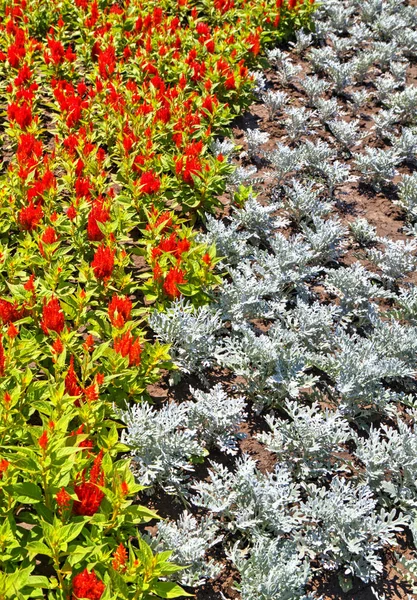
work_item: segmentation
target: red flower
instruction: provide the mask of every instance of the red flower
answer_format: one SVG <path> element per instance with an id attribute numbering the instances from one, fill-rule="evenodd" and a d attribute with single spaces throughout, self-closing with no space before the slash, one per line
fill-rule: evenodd
<path id="1" fill-rule="evenodd" d="M 7 469 L 10 463 L 6 459 L 2 459 L 1 461 L 0 459 L 0 479 L 2 479 L 3 475 L 3 474 Z"/>
<path id="2" fill-rule="evenodd" d="M 190 242 L 185 238 L 182 239 L 177 242 L 177 249 L 176 247 L 175 255 L 178 259 L 181 257 L 182 253 L 187 252 L 190 248 Z"/>
<path id="3" fill-rule="evenodd" d="M 73 220 L 76 218 L 77 214 L 76 210 L 73 204 L 67 210 L 66 215 L 67 213 L 67 217 L 71 220 Z"/>
<path id="4" fill-rule="evenodd" d="M 40 437 L 38 441 L 39 445 L 43 451 L 45 451 L 47 447 L 48 443 L 48 438 L 47 431 L 45 430 Z"/>
<path id="5" fill-rule="evenodd" d="M 80 396 L 82 393 L 82 389 L 79 385 L 77 376 L 74 369 L 74 358 L 75 357 L 71 356 L 69 369 L 65 378 L 65 391 L 71 396 Z"/>
<path id="6" fill-rule="evenodd" d="M 19 332 L 18 330 L 13 323 L 10 323 L 9 328 L 8 326 L 7 334 L 10 339 L 14 339 L 18 334 Z"/>
<path id="7" fill-rule="evenodd" d="M 211 258 L 209 254 L 207 253 L 205 253 L 202 258 L 203 262 L 207 264 L 208 265 L 210 265 L 211 261 Z"/>
<path id="8" fill-rule="evenodd" d="M 62 353 L 64 349 L 64 348 L 63 344 L 59 338 L 58 338 L 53 342 L 52 346 L 53 352 L 57 354 L 57 355 Z"/>
<path id="9" fill-rule="evenodd" d="M 126 548 L 122 545 L 124 544 L 120 543 L 113 555 L 112 565 L 113 569 L 118 570 L 124 570 L 127 559 L 127 553 Z"/>
<path id="10" fill-rule="evenodd" d="M 171 268 L 166 277 L 163 285 L 163 289 L 166 294 L 172 299 L 180 297 L 180 292 L 178 289 L 177 285 L 180 284 L 186 283 L 186 280 L 184 278 L 184 271 L 176 267 L 175 268 Z"/>
<path id="11" fill-rule="evenodd" d="M 113 271 L 114 265 L 114 259 L 115 251 L 110 249 L 109 247 L 102 244 L 97 249 L 95 253 L 94 258 L 91 264 L 94 272 L 95 277 L 99 279 L 106 279 L 110 277 Z"/>
<path id="12" fill-rule="evenodd" d="M 42 329 L 47 336 L 50 331 L 54 331 L 59 334 L 63 331 L 65 322 L 65 317 L 59 302 L 58 298 L 53 298 L 48 302 L 44 301 L 43 312 L 43 316 L 42 320 L 40 324 Z"/>
<path id="13" fill-rule="evenodd" d="M 155 175 L 153 171 L 148 171 L 150 172 L 143 173 L 139 179 L 139 183 L 141 187 L 141 191 L 146 194 L 155 193 L 159 191 L 161 184 L 159 178 Z"/>
<path id="14" fill-rule="evenodd" d="M 19 217 L 18 216 L 20 227 L 24 230 L 31 231 L 36 228 L 43 216 L 43 212 L 42 208 L 39 203 L 36 207 L 31 200 L 28 206 L 20 210 Z"/>
<path id="15" fill-rule="evenodd" d="M 72 582 L 73 593 L 72 600 L 77 600 L 81 598 L 86 598 L 90 600 L 100 600 L 105 590 L 105 586 L 103 582 L 98 579 L 94 571 L 89 572 L 85 568 L 82 572 L 75 576 Z"/>
<path id="16" fill-rule="evenodd" d="M 71 497 L 64 487 L 62 487 L 60 491 L 55 495 L 56 501 L 59 509 L 59 513 L 69 508 L 71 501 Z"/>
<path id="17" fill-rule="evenodd" d="M 16 302 L 12 303 L 8 301 L 0 299 L 0 318 L 4 324 L 11 323 L 16 321 L 20 319 L 24 316 L 24 309 L 18 309 L 18 303 Z"/>
<path id="18" fill-rule="evenodd" d="M 108 306 L 108 312 L 110 320 L 113 326 L 120 328 L 124 327 L 125 322 L 129 320 L 131 312 L 132 307 L 132 303 L 128 297 L 120 297 L 114 294 Z"/>
<path id="19" fill-rule="evenodd" d="M 34 282 L 35 276 L 36 275 L 32 274 L 24 285 L 24 289 L 32 293 L 35 293 L 35 289 Z"/>
<path id="20" fill-rule="evenodd" d="M 87 482 L 85 476 L 85 472 L 84 470 L 81 476 L 82 482 L 74 486 L 74 490 L 79 500 L 73 503 L 73 512 L 78 515 L 93 516 L 99 509 L 102 501 L 104 497 L 104 493 L 100 490 L 98 486 L 103 486 L 104 482 L 104 474 L 101 468 L 101 464 L 103 453 L 104 452 L 100 451 L 94 462 L 90 472 L 89 479 Z"/>
<path id="21" fill-rule="evenodd" d="M 126 333 L 119 337 L 115 338 L 114 343 L 114 350 L 118 353 L 123 357 L 129 356 L 129 366 L 137 366 L 140 364 L 141 356 L 142 348 L 141 350 L 140 342 L 138 338 L 134 338 L 129 329 Z"/>
<path id="22" fill-rule="evenodd" d="M 2 340 L 2 334 L 0 334 L 0 377 L 4 377 L 5 375 L 5 354 L 3 345 Z"/>
<path id="23" fill-rule="evenodd" d="M 54 228 L 50 226 L 48 226 L 45 231 L 41 238 L 43 243 L 48 244 L 52 244 L 56 242 L 58 238 L 56 232 Z"/>
<path id="24" fill-rule="evenodd" d="M 104 223 L 108 221 L 110 217 L 109 209 L 104 208 L 103 202 L 96 201 L 93 205 L 88 217 L 87 231 L 88 239 L 91 241 L 101 241 L 104 237 L 104 233 L 99 229 L 98 223 Z"/>

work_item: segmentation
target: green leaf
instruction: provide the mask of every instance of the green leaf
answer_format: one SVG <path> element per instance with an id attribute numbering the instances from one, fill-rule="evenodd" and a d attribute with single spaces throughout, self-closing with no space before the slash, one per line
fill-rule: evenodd
<path id="1" fill-rule="evenodd" d="M 190 597 L 194 595 L 186 592 L 177 584 L 170 582 L 161 582 L 157 581 L 152 586 L 152 592 L 163 598 Z"/>
<path id="2" fill-rule="evenodd" d="M 23 503 L 28 503 L 39 502 L 43 500 L 41 489 L 35 484 L 30 482 L 23 482 L 5 486 L 6 490 L 13 496 L 16 501 Z"/>

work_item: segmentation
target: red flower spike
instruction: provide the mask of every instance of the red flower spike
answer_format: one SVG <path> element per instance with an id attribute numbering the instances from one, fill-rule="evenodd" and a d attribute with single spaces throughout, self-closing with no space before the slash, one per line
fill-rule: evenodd
<path id="1" fill-rule="evenodd" d="M 178 298 L 181 294 L 176 285 L 186 283 L 184 276 L 185 275 L 184 271 L 176 267 L 173 268 L 171 268 L 166 277 L 163 285 L 163 289 L 167 296 L 173 299 Z"/>
<path id="2" fill-rule="evenodd" d="M 10 463 L 6 459 L 2 459 L 0 462 L 0 480 L 3 476 L 3 474 L 7 469 Z"/>
<path id="3" fill-rule="evenodd" d="M 113 555 L 112 565 L 113 569 L 118 570 L 125 570 L 125 566 L 128 558 L 126 548 L 122 545 L 124 544 L 120 543 Z"/>
<path id="4" fill-rule="evenodd" d="M 45 451 L 48 445 L 48 435 L 46 430 L 45 430 L 40 437 L 38 441 L 39 445 L 43 451 Z"/>
<path id="5" fill-rule="evenodd" d="M 64 487 L 62 487 L 60 491 L 55 496 L 58 507 L 60 511 L 60 512 L 65 510 L 68 509 L 71 503 L 71 497 Z"/>
<path id="6" fill-rule="evenodd" d="M 41 220 L 43 216 L 43 211 L 40 205 L 35 206 L 32 201 L 28 205 L 19 212 L 18 220 L 21 228 L 25 231 L 33 231 L 37 226 Z"/>
<path id="7" fill-rule="evenodd" d="M 10 339 L 14 339 L 18 335 L 19 331 L 18 330 L 13 323 L 10 323 L 9 328 L 8 326 L 7 334 Z"/>
<path id="8" fill-rule="evenodd" d="M 103 582 L 98 579 L 94 571 L 89 572 L 86 568 L 82 572 L 75 576 L 72 582 L 72 590 L 73 588 L 72 600 L 84 599 L 85 598 L 91 600 L 100 600 L 105 590 L 105 586 Z"/>
<path id="9" fill-rule="evenodd" d="M 63 331 L 65 323 L 65 317 L 59 302 L 58 298 L 53 298 L 48 302 L 44 301 L 43 312 L 43 316 L 42 320 L 40 324 L 42 329 L 47 336 L 51 332 L 49 331 L 54 331 L 59 334 Z"/>
<path id="10" fill-rule="evenodd" d="M 96 278 L 105 280 L 111 277 L 113 271 L 114 265 L 114 259 L 115 251 L 108 247 L 103 244 L 97 248 L 95 253 L 94 258 L 91 264 Z"/>
<path id="11" fill-rule="evenodd" d="M 128 297 L 120 297 L 114 294 L 108 306 L 108 312 L 110 321 L 113 326 L 117 328 L 122 328 L 124 325 L 130 318 L 131 311 L 132 307 L 132 303 Z"/>
<path id="12" fill-rule="evenodd" d="M 4 377 L 5 375 L 5 356 L 4 347 L 2 341 L 2 334 L 0 334 L 0 377 Z"/>
<path id="13" fill-rule="evenodd" d="M 74 358 L 75 357 L 71 356 L 69 369 L 65 378 L 65 391 L 71 396 L 80 396 L 82 393 L 82 388 L 78 384 L 78 379 L 74 369 Z"/>

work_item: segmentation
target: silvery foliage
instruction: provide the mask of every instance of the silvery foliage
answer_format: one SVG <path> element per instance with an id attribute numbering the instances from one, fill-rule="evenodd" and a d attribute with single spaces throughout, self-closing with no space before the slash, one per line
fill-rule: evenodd
<path id="1" fill-rule="evenodd" d="M 373 117 L 374 123 L 374 129 L 377 136 L 382 139 L 386 137 L 390 137 L 394 128 L 394 125 L 398 123 L 399 119 L 399 115 L 397 111 L 393 109 L 388 110 L 381 110 Z"/>
<path id="2" fill-rule="evenodd" d="M 384 251 L 374 248 L 367 250 L 367 259 L 374 264 L 377 268 L 381 270 L 383 280 L 389 285 L 395 284 L 397 280 L 401 279 L 416 268 L 417 264 L 417 258 L 415 254 L 417 247 L 417 240 L 407 241 L 400 240 L 396 241 L 385 238 L 379 238 L 379 240 L 384 246 Z"/>
<path id="3" fill-rule="evenodd" d="M 349 103 L 352 109 L 355 113 L 357 112 L 370 101 L 370 96 L 367 92 L 363 90 L 359 90 L 350 94 Z"/>
<path id="4" fill-rule="evenodd" d="M 310 570 L 308 560 L 300 559 L 296 544 L 292 541 L 273 539 L 261 535 L 250 548 L 245 551 L 240 548 L 238 542 L 229 550 L 228 557 L 236 566 L 240 574 L 240 582 L 235 588 L 240 592 L 242 600 L 312 600 L 316 597 L 312 594 L 305 595 L 304 588 L 309 578 Z"/>
<path id="5" fill-rule="evenodd" d="M 396 41 L 385 42 L 379 41 L 374 41 L 372 44 L 370 49 L 372 53 L 374 58 L 374 62 L 379 65 L 383 69 L 388 69 L 390 64 L 395 61 L 398 61 L 401 57 L 401 53 L 399 49 L 398 45 Z"/>
<path id="6" fill-rule="evenodd" d="M 228 177 L 227 180 L 227 189 L 235 189 L 246 182 L 250 182 L 253 181 L 253 176 L 257 173 L 257 169 L 255 165 L 251 165 L 247 167 L 238 166 Z"/>
<path id="7" fill-rule="evenodd" d="M 277 47 L 275 48 L 266 52 L 267 58 L 271 65 L 276 67 L 280 65 L 284 60 L 286 60 L 289 55 L 288 54 Z"/>
<path id="8" fill-rule="evenodd" d="M 199 439 L 204 441 L 208 448 L 215 446 L 222 452 L 233 455 L 237 453 L 237 441 L 243 437 L 238 431 L 239 424 L 243 422 L 247 416 L 244 409 L 246 405 L 243 397 L 230 398 L 220 384 L 216 384 L 209 392 L 205 392 L 189 387 L 195 401 L 187 402 L 189 427 L 197 431 Z"/>
<path id="9" fill-rule="evenodd" d="M 273 472 L 264 474 L 257 469 L 256 462 L 246 454 L 237 460 L 233 472 L 220 464 L 210 461 L 211 467 L 209 471 L 210 480 L 199 481 L 192 486 L 197 493 L 192 499 L 193 504 L 207 509 L 220 519 L 223 527 L 233 532 L 239 531 L 250 539 L 255 540 L 262 534 L 270 534 L 276 537 L 294 533 L 303 524 L 303 519 L 298 507 L 300 500 L 300 485 L 293 481 L 291 473 L 286 466 L 277 464 Z"/>
<path id="10" fill-rule="evenodd" d="M 417 425 L 410 427 L 401 420 L 397 419 L 397 430 L 382 423 L 379 429 L 371 427 L 368 438 L 357 438 L 355 454 L 365 468 L 364 474 L 368 485 L 381 500 L 388 506 L 397 505 L 408 511 L 417 508 Z"/>
<path id="11" fill-rule="evenodd" d="M 272 120 L 276 117 L 275 116 L 282 112 L 284 108 L 288 103 L 289 97 L 285 92 L 269 90 L 262 95 L 262 99 L 268 111 L 269 119 Z"/>
<path id="12" fill-rule="evenodd" d="M 263 132 L 259 129 L 248 129 L 245 133 L 244 138 L 248 146 L 248 154 L 251 159 L 255 158 L 259 156 L 260 150 L 262 145 L 266 143 L 269 139 L 269 133 Z"/>
<path id="13" fill-rule="evenodd" d="M 360 83 L 363 83 L 366 78 L 371 70 L 373 66 L 374 60 L 374 55 L 367 51 L 362 51 L 355 56 L 351 61 L 350 64 L 352 67 L 355 80 Z"/>
<path id="14" fill-rule="evenodd" d="M 344 114 L 341 110 L 341 108 L 336 99 L 332 98 L 328 100 L 318 98 L 314 104 L 318 117 L 322 123 L 326 123 L 333 119 L 337 116 L 341 116 Z"/>
<path id="15" fill-rule="evenodd" d="M 244 390 L 253 400 L 256 407 L 260 407 L 279 404 L 286 398 L 297 398 L 302 388 L 311 386 L 316 379 L 307 372 L 310 364 L 305 351 L 295 332 L 276 326 L 266 334 L 258 335 L 249 327 L 242 327 L 223 341 L 217 348 L 216 359 L 222 365 L 230 369 L 237 375 L 244 378 L 245 382 Z"/>
<path id="16" fill-rule="evenodd" d="M 333 472 L 341 462 L 335 453 L 343 451 L 343 444 L 353 437 L 348 421 L 337 411 L 322 410 L 318 402 L 313 403 L 311 407 L 302 405 L 297 402 L 288 401 L 285 406 L 286 411 L 290 417 L 290 421 L 266 415 L 265 419 L 271 431 L 257 436 L 261 443 L 265 444 L 268 450 L 276 454 L 279 462 L 289 466 L 297 479 L 304 480 L 319 477 Z"/>
<path id="17" fill-rule="evenodd" d="M 385 185 L 391 182 L 397 173 L 396 166 L 400 163 L 400 158 L 395 150 L 389 149 L 386 150 L 367 147 L 364 153 L 353 153 L 355 167 L 360 171 L 362 180 L 378 191 Z"/>
<path id="18" fill-rule="evenodd" d="M 310 245 L 304 241 L 300 235 L 287 239 L 279 233 L 270 238 L 268 250 L 259 249 L 252 247 L 252 257 L 240 260 L 236 266 L 228 269 L 229 281 L 224 280 L 217 297 L 217 303 L 225 319 L 232 321 L 236 327 L 246 319 L 261 318 L 273 318 L 277 312 L 281 310 L 285 295 L 295 290 L 302 295 L 308 295 L 306 283 L 316 275 L 320 269 L 311 264 L 316 256 Z"/>
<path id="19" fill-rule="evenodd" d="M 417 173 L 414 172 L 410 175 L 404 175 L 398 185 L 398 200 L 394 202 L 399 205 L 406 214 L 408 221 L 417 221 Z"/>
<path id="20" fill-rule="evenodd" d="M 394 135 L 389 136 L 395 150 L 398 154 L 402 160 L 413 164 L 417 164 L 417 130 L 409 128 L 403 128 L 400 135 L 397 139 Z"/>
<path id="21" fill-rule="evenodd" d="M 412 324 L 417 325 L 417 287 L 413 287 L 408 288 L 408 287 L 400 289 L 398 294 L 395 298 L 397 308 L 394 313 L 395 317 L 403 321 L 406 321 Z"/>
<path id="22" fill-rule="evenodd" d="M 390 412 L 390 405 L 394 400 L 398 400 L 402 396 L 387 388 L 387 384 L 395 382 L 395 380 L 408 378 L 414 376 L 415 368 L 411 365 L 407 356 L 398 356 L 396 350 L 385 346 L 378 337 L 371 335 L 367 338 L 354 334 L 350 335 L 339 328 L 334 340 L 334 355 L 324 355 L 315 357 L 315 364 L 324 371 L 333 379 L 335 391 L 340 395 L 338 405 L 340 412 L 350 418 L 359 417 L 371 411 L 384 412 Z"/>
<path id="23" fill-rule="evenodd" d="M 330 85 L 326 80 L 320 79 L 315 75 L 311 76 L 307 76 L 300 81 L 300 85 L 305 92 L 309 100 L 310 104 L 314 106 L 315 104 L 328 89 L 329 89 Z"/>
<path id="24" fill-rule="evenodd" d="M 332 209 L 332 203 L 320 200 L 320 190 L 317 190 L 314 183 L 308 183 L 304 185 L 294 178 L 291 183 L 291 187 L 284 187 L 284 206 L 289 216 L 297 223 L 304 221 L 311 221 L 313 216 L 327 216 Z"/>
<path id="25" fill-rule="evenodd" d="M 210 149 L 213 155 L 217 156 L 220 154 L 227 157 L 233 155 L 236 149 L 236 144 L 230 139 L 226 138 L 221 141 L 219 139 L 213 140 L 210 144 Z"/>
<path id="26" fill-rule="evenodd" d="M 408 61 L 404 62 L 392 62 L 390 65 L 390 72 L 399 85 L 403 86 L 406 84 L 406 80 L 407 72 L 409 65 Z"/>
<path id="27" fill-rule="evenodd" d="M 267 86 L 267 81 L 262 71 L 251 71 L 247 74 L 254 79 L 254 84 L 254 90 L 253 90 L 256 96 L 260 98 L 265 91 Z"/>
<path id="28" fill-rule="evenodd" d="M 241 436 L 238 432 L 238 425 L 246 416 L 244 411 L 245 403 L 243 397 L 233 398 L 228 397 L 219 384 L 207 392 L 190 389 L 194 399 L 178 404 L 174 402 L 168 403 L 157 409 L 145 402 L 116 412 L 127 427 L 122 432 L 122 442 L 129 446 L 132 459 L 131 469 L 141 484 L 152 486 L 158 484 L 169 494 L 187 494 L 185 483 L 194 468 L 191 460 L 195 457 L 202 457 L 207 453 L 206 448 L 215 446 L 223 452 L 234 454 L 236 450 L 236 442 Z"/>
<path id="29" fill-rule="evenodd" d="M 336 94 L 340 94 L 347 87 L 353 84 L 355 73 L 355 65 L 351 63 L 343 63 L 338 60 L 334 60 L 324 64 L 323 70 L 334 84 L 334 90 Z"/>
<path id="30" fill-rule="evenodd" d="M 395 91 L 399 86 L 399 84 L 392 76 L 386 75 L 377 79 L 374 84 L 376 89 L 376 97 L 379 102 L 384 103 Z"/>
<path id="31" fill-rule="evenodd" d="M 264 155 L 271 164 L 275 181 L 278 185 L 282 182 L 286 175 L 301 168 L 303 164 L 301 152 L 299 148 L 292 149 L 285 145 L 278 143 L 277 146 L 273 151 L 267 152 Z"/>
<path id="32" fill-rule="evenodd" d="M 281 316 L 282 321 L 288 329 L 296 334 L 300 344 L 306 349 L 307 355 L 314 357 L 317 352 L 329 352 L 333 347 L 333 339 L 336 325 L 340 322 L 343 316 L 340 307 L 333 305 L 322 304 L 317 301 L 311 303 L 311 304 L 298 299 L 295 307 L 285 312 Z"/>
<path id="33" fill-rule="evenodd" d="M 208 244 L 215 244 L 217 255 L 224 258 L 224 262 L 231 265 L 239 263 L 241 259 L 250 254 L 251 249 L 247 242 L 252 235 L 248 232 L 238 230 L 240 226 L 238 221 L 230 222 L 227 225 L 221 221 L 210 215 L 206 215 L 206 233 L 198 238 Z"/>
<path id="34" fill-rule="evenodd" d="M 252 243 L 259 244 L 260 241 L 267 242 L 270 237 L 277 228 L 288 226 L 288 221 L 279 217 L 274 217 L 271 215 L 281 207 L 278 203 L 273 203 L 263 206 L 250 194 L 243 208 L 234 208 L 232 219 L 233 224 L 245 229 L 251 235 L 250 240 Z"/>
<path id="35" fill-rule="evenodd" d="M 324 264 L 336 260 L 344 253 L 344 249 L 347 243 L 346 239 L 347 229 L 343 226 L 338 218 L 324 220 L 317 216 L 313 215 L 310 224 L 303 223 L 301 226 L 304 238 L 309 244 L 315 255 L 314 264 Z"/>
<path id="36" fill-rule="evenodd" d="M 356 220 L 349 223 L 349 228 L 352 235 L 355 241 L 361 245 L 367 245 L 376 241 L 377 241 L 377 237 L 376 228 L 369 223 L 366 218 L 357 218 Z"/>
<path id="37" fill-rule="evenodd" d="M 315 48 L 311 49 L 307 57 L 312 66 L 316 72 L 325 72 L 328 65 L 337 60 L 337 56 L 334 50 L 329 46 L 325 46 L 321 48 Z"/>
<path id="38" fill-rule="evenodd" d="M 417 55 L 417 34 L 415 30 L 415 22 L 413 28 L 409 27 L 400 29 L 394 33 L 394 37 L 396 42 L 399 46 L 403 54 L 411 59 L 415 59 Z"/>
<path id="39" fill-rule="evenodd" d="M 169 550 L 173 551 L 170 559 L 178 565 L 189 568 L 177 572 L 174 576 L 182 585 L 193 586 L 203 585 L 209 579 L 215 578 L 222 572 L 222 566 L 212 559 L 205 559 L 206 551 L 222 541 L 223 536 L 219 534 L 219 527 L 210 516 L 204 516 L 198 520 L 188 511 L 184 511 L 176 521 L 160 521 L 157 526 L 157 535 L 152 541 L 153 548 L 159 552 Z"/>
<path id="40" fill-rule="evenodd" d="M 322 14 L 319 14 L 319 18 L 323 16 L 326 20 L 329 30 L 331 30 L 341 34 L 346 33 L 352 24 L 352 16 L 355 10 L 355 6 L 344 6 L 340 3 L 334 2 L 323 3 Z"/>
<path id="41" fill-rule="evenodd" d="M 361 22 L 358 22 L 353 24 L 350 28 L 349 32 L 351 36 L 355 41 L 358 46 L 361 46 L 365 42 L 371 39 L 372 33 L 371 29 Z"/>
<path id="42" fill-rule="evenodd" d="M 301 53 L 307 49 L 313 42 L 313 35 L 301 29 L 300 29 L 295 32 L 295 36 L 296 40 L 295 42 L 290 42 L 290 44 L 297 53 Z"/>
<path id="43" fill-rule="evenodd" d="M 354 41 L 352 39 L 339 37 L 333 33 L 330 33 L 328 37 L 330 40 L 338 58 L 341 58 L 348 52 L 352 49 L 354 45 Z"/>
<path id="44" fill-rule="evenodd" d="M 329 145 L 328 143 L 321 140 L 315 141 L 306 140 L 301 147 L 301 157 L 306 168 L 314 172 L 319 173 L 323 172 L 323 165 L 326 163 L 331 161 L 336 158 L 337 154 L 336 150 Z"/>
<path id="45" fill-rule="evenodd" d="M 182 297 L 172 302 L 163 313 L 156 310 L 152 311 L 149 320 L 150 326 L 154 331 L 158 339 L 171 345 L 170 354 L 173 361 L 182 373 L 201 373 L 212 364 L 212 356 L 217 343 L 216 338 L 222 327 L 221 313 L 209 305 L 195 308 Z"/>
<path id="46" fill-rule="evenodd" d="M 395 534 L 403 530 L 404 520 L 396 516 L 396 511 L 387 512 L 383 509 L 377 512 L 377 502 L 368 486 L 363 484 L 355 485 L 351 482 L 337 476 L 332 479 L 329 487 L 319 487 L 313 484 L 306 485 L 307 501 L 301 503 L 300 507 L 307 520 L 305 528 L 300 534 L 299 541 L 308 556 L 317 557 L 325 569 L 335 570 L 343 568 L 345 575 L 355 575 L 366 583 L 376 580 L 383 570 L 381 551 L 385 546 L 397 544 Z"/>
<path id="47" fill-rule="evenodd" d="M 391 109 L 396 111 L 402 124 L 410 123 L 411 124 L 416 122 L 417 108 L 417 87 L 413 86 L 408 86 L 403 90 L 390 95 L 384 103 Z"/>
<path id="48" fill-rule="evenodd" d="M 359 6 L 361 19 L 364 23 L 368 23 L 372 26 L 382 13 L 384 8 L 384 0 L 365 0 L 359 4 Z"/>
<path id="49" fill-rule="evenodd" d="M 299 141 L 302 136 L 311 134 L 314 130 L 312 128 L 315 124 L 313 118 L 316 114 L 304 107 L 296 107 L 286 110 L 287 117 L 284 122 L 286 128 L 286 132 L 290 140 L 293 142 Z"/>
<path id="50" fill-rule="evenodd" d="M 359 129 L 359 121 L 352 121 L 348 122 L 341 120 L 333 120 L 328 122 L 327 124 L 332 134 L 343 148 L 349 151 L 351 147 L 356 146 L 364 136 Z"/>
<path id="51" fill-rule="evenodd" d="M 407 25 L 406 21 L 397 14 L 386 14 L 382 13 L 375 21 L 372 25 L 372 28 L 375 36 L 384 41 L 390 41 L 394 37 L 396 33 Z"/>
<path id="52" fill-rule="evenodd" d="M 325 289 L 338 297 L 341 311 L 344 316 L 357 320 L 359 324 L 370 323 L 374 323 L 378 318 L 378 305 L 370 300 L 389 297 L 390 295 L 373 281 L 374 275 L 368 271 L 358 262 L 350 266 L 342 269 L 329 270 L 324 283 Z"/>
<path id="53" fill-rule="evenodd" d="M 190 460 L 196 456 L 200 457 L 204 455 L 204 449 L 197 437 L 196 431 L 187 428 L 188 408 L 186 404 L 168 403 L 157 409 L 145 402 L 130 407 L 125 411 L 118 411 L 118 416 L 127 425 L 122 434 L 121 441 L 130 447 L 130 454 L 132 458 L 130 468 L 141 485 L 152 486 L 159 484 L 168 494 L 185 493 L 185 482 L 194 468 Z"/>
<path id="54" fill-rule="evenodd" d="M 301 70 L 301 66 L 297 65 L 294 65 L 290 59 L 285 58 L 276 64 L 276 72 L 281 84 L 285 87 L 289 86 L 294 83 L 297 79 L 297 77 Z"/>

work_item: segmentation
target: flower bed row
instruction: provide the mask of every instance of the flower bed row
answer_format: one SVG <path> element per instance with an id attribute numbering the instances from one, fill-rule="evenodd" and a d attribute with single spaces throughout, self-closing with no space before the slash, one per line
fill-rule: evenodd
<path id="1" fill-rule="evenodd" d="M 167 552 L 155 555 L 137 533 L 137 526 L 157 516 L 150 509 L 133 503 L 140 489 L 129 469 L 129 461 L 119 457 L 128 448 L 120 443 L 113 407 L 140 400 L 163 369 L 171 366 L 168 347 L 146 338 L 146 307 L 152 302 L 162 309 L 173 299 L 186 294 L 196 306 L 205 303 L 217 281 L 215 248 L 196 243 L 192 225 L 203 212 L 213 210 L 231 167 L 221 156 L 209 153 L 209 143 L 250 100 L 252 85 L 248 72 L 265 44 L 288 37 L 294 28 L 307 23 L 313 8 L 311 1 L 207 0 L 190 4 L 187 0 L 155 2 L 22 1 L 0 3 L 0 103 L 3 113 L 0 137 L 3 149 L 0 200 L 0 597 L 5 598 L 89 599 L 175 597 L 186 593 L 168 577 L 177 570 Z"/>

